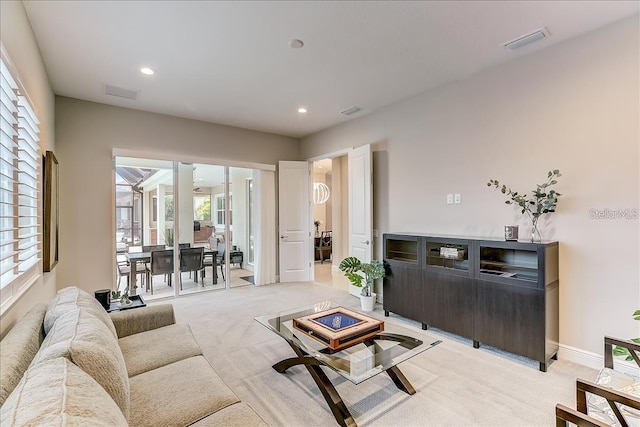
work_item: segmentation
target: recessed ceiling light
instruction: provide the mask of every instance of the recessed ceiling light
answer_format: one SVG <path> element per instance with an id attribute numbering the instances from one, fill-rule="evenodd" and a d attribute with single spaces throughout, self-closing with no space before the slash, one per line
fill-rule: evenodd
<path id="1" fill-rule="evenodd" d="M 142 67 L 139 71 L 146 75 L 151 75 L 155 74 L 155 71 L 152 69 L 148 67 Z"/>
<path id="2" fill-rule="evenodd" d="M 304 46 L 304 42 L 302 40 L 296 39 L 292 39 L 288 43 L 290 47 L 296 49 L 301 48 Z"/>
<path id="3" fill-rule="evenodd" d="M 304 114 L 307 113 L 307 109 L 303 107 L 297 109 L 298 113 Z"/>

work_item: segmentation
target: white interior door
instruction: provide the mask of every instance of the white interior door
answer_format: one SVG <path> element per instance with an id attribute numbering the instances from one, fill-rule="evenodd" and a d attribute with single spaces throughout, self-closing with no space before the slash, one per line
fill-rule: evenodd
<path id="1" fill-rule="evenodd" d="M 308 162 L 279 161 L 279 260 L 280 282 L 305 281 L 311 280 L 311 267 L 310 218 L 310 167 Z"/>
<path id="2" fill-rule="evenodd" d="M 372 207 L 372 163 L 371 146 L 368 144 L 351 150 L 348 154 L 349 192 L 349 255 L 354 256 L 365 262 L 371 262 L 373 252 Z"/>

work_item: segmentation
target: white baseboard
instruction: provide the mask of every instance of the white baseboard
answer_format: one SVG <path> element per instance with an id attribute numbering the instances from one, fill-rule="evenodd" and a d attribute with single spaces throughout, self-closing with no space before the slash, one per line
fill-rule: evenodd
<path id="1" fill-rule="evenodd" d="M 604 366 L 604 357 L 601 355 L 565 345 L 559 345 L 558 358 L 580 364 L 598 370 L 602 369 Z M 615 369 L 632 376 L 640 377 L 640 368 L 633 362 L 624 361 L 620 358 L 614 358 Z"/>

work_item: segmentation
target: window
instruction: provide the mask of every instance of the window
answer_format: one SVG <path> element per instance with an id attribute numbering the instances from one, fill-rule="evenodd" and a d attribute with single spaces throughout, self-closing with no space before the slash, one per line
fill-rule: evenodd
<path id="1" fill-rule="evenodd" d="M 164 197 L 164 213 L 165 211 L 164 220 L 167 221 L 174 221 L 174 213 L 173 194 L 166 194 Z M 158 222 L 158 198 L 155 194 L 152 199 L 152 222 Z"/>
<path id="2" fill-rule="evenodd" d="M 194 197 L 194 220 L 202 220 L 207 221 L 211 220 L 211 195 L 197 194 Z"/>
<path id="3" fill-rule="evenodd" d="M 214 221 L 216 226 L 220 226 L 223 230 L 226 223 L 225 200 L 224 193 L 214 195 Z M 228 225 L 230 226 L 233 224 L 232 219 L 232 210 L 233 204 L 232 199 L 232 195 L 230 192 L 229 197 L 229 214 L 230 216 Z"/>
<path id="4" fill-rule="evenodd" d="M 40 257 L 40 235 L 39 226 L 42 215 L 38 208 L 40 181 L 41 160 L 38 143 L 39 122 L 32 109 L 25 93 L 17 83 L 18 79 L 9 72 L 11 65 L 3 48 L 2 51 L 0 81 L 0 223 L 0 275 L 1 303 L 3 307 L 18 295 L 18 290 L 26 290 L 25 284 L 33 283 L 41 274 L 38 268 Z"/>

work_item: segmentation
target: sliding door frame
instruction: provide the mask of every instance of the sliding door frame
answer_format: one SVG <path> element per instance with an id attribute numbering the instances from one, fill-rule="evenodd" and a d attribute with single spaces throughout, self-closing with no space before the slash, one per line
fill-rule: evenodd
<path id="1" fill-rule="evenodd" d="M 112 164 L 113 168 L 112 179 L 112 188 L 115 189 L 115 168 L 116 158 L 121 157 L 135 158 L 173 162 L 173 166 L 172 170 L 173 174 L 174 200 L 174 206 L 178 206 L 180 202 L 180 195 L 177 186 L 177 179 L 178 163 L 184 163 L 203 164 L 224 167 L 225 185 L 225 217 L 229 218 L 230 212 L 229 193 L 230 189 L 229 182 L 229 175 L 231 167 L 271 171 L 276 171 L 276 166 L 268 164 L 228 160 L 195 156 L 173 154 L 159 153 L 151 151 L 114 148 L 112 151 Z M 174 236 L 178 236 L 179 214 L 178 210 L 174 210 L 174 220 L 173 222 Z M 115 230 L 115 191 L 112 191 L 112 230 Z M 177 253 L 178 239 L 174 239 L 174 264 L 179 271 L 179 260 L 177 259 Z M 228 278 L 228 269 L 230 258 L 230 252 L 228 249 L 225 253 L 225 266 Z M 179 286 L 174 286 L 174 296 L 169 298 L 176 298 L 181 296 Z M 112 259 L 116 258 L 116 247 L 115 240 L 112 244 Z M 230 229 L 226 226 L 225 233 L 225 241 L 229 242 L 229 235 Z M 114 268 L 112 282 L 115 282 L 117 273 Z M 229 288 L 228 279 L 225 284 L 225 289 Z M 112 239 L 115 239 L 115 233 L 113 233 Z"/>

